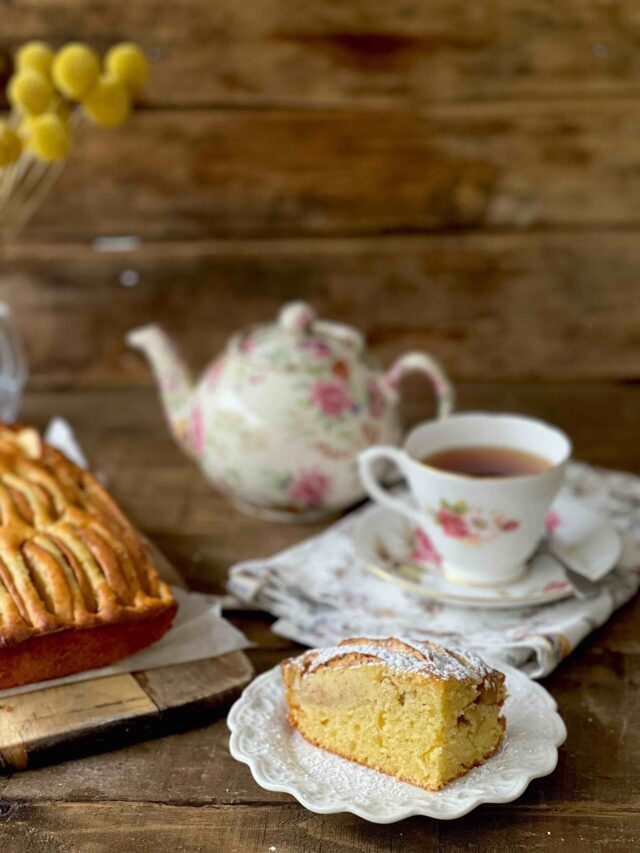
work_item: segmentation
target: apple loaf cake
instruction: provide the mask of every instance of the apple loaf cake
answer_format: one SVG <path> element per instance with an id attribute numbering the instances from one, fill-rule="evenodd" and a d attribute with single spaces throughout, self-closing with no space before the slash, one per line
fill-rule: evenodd
<path id="1" fill-rule="evenodd" d="M 70 461 L 64 455 L 45 443 L 34 428 L 0 424 L 0 689 L 55 678 L 85 670 L 102 667 L 126 657 L 158 640 L 168 629 L 177 609 L 169 587 L 159 579 L 146 544 L 96 478 Z"/>
<path id="2" fill-rule="evenodd" d="M 500 712 L 505 698 L 504 675 L 471 653 L 445 649 L 432 643 L 394 638 L 378 639 L 352 638 L 330 648 L 310 650 L 298 657 L 284 661 L 281 665 L 290 722 L 311 744 L 429 790 L 436 790 L 483 762 L 497 750 L 503 737 L 506 722 Z"/>

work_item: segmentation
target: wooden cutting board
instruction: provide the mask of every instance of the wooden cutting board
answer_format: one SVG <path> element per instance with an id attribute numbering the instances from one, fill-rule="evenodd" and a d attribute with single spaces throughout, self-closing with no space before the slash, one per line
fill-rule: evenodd
<path id="1" fill-rule="evenodd" d="M 214 658 L 131 674 L 121 674 L 43 689 L 0 700 L 0 768 L 13 771 L 119 747 L 133 742 L 201 725 L 226 708 L 240 693 L 253 676 L 252 665 L 241 650 Z M 184 586 L 178 572 L 159 554 L 158 563 L 163 579 L 174 585 Z"/>

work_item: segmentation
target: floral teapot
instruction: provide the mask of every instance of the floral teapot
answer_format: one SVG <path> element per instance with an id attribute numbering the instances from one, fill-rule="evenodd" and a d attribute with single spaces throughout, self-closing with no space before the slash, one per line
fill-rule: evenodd
<path id="1" fill-rule="evenodd" d="M 351 505 L 365 495 L 358 477 L 356 459 L 359 452 L 372 444 L 398 444 L 402 436 L 398 410 L 398 385 L 405 373 L 421 371 L 433 385 L 438 402 L 438 417 L 448 414 L 452 406 L 452 388 L 442 369 L 430 356 L 418 351 L 401 356 L 385 374 L 366 351 L 362 335 L 350 326 L 318 320 L 309 305 L 297 302 L 283 306 L 275 323 L 255 327 L 232 338 L 223 354 L 207 368 L 196 385 L 165 332 L 154 324 L 132 330 L 126 340 L 146 354 L 156 374 L 169 424 L 176 439 L 220 491 L 229 495 L 240 509 L 274 520 L 316 520 Z"/>

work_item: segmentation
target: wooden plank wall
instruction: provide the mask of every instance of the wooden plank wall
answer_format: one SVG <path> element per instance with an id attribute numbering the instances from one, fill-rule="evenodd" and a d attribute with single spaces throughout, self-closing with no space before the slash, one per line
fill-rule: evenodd
<path id="1" fill-rule="evenodd" d="M 153 318 L 175 332 L 196 365 L 204 362 L 239 324 L 269 318 L 285 298 L 308 297 L 326 314 L 363 326 L 380 355 L 387 360 L 407 347 L 426 346 L 443 359 L 455 377 L 466 380 L 634 380 L 640 377 L 640 13 L 636 0 L 351 0 L 147 1 L 25 0 L 0 3 L 0 60 L 27 38 L 42 37 L 58 44 L 77 37 L 101 49 L 121 37 L 141 41 L 154 61 L 143 106 L 122 130 L 84 132 L 56 189 L 16 245 L 5 250 L 0 261 L 0 296 L 12 302 L 26 331 L 35 384 L 137 385 L 151 382 L 145 364 L 122 345 L 125 329 Z M 106 255 L 95 248 L 96 237 L 133 234 L 139 242 L 128 252 Z"/>

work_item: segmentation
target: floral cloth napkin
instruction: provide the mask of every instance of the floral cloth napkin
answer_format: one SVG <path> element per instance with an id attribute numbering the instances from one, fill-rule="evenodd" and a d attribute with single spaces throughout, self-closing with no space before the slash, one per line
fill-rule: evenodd
<path id="1" fill-rule="evenodd" d="M 635 594 L 640 584 L 640 477 L 573 463 L 567 473 L 568 492 L 594 510 L 606 515 L 622 534 L 624 546 L 620 564 L 600 582 L 600 595 L 588 600 L 570 598 L 545 606 L 506 610 L 488 610 L 461 608 L 420 598 L 371 574 L 355 554 L 352 545 L 352 530 L 360 509 L 316 536 L 270 558 L 241 563 L 230 569 L 229 591 L 243 602 L 264 609 L 279 618 L 272 628 L 277 634 L 311 646 L 323 646 L 347 636 L 403 634 L 414 639 L 425 639 L 479 651 L 488 650 L 537 679 L 546 675 L 590 632 L 607 621 L 613 612 Z"/>

